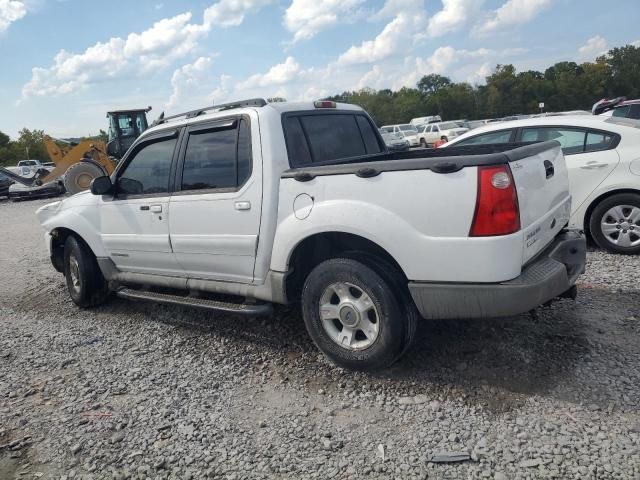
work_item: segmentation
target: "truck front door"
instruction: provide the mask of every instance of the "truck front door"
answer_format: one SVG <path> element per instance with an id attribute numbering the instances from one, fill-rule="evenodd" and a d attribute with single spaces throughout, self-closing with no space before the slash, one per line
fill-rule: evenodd
<path id="1" fill-rule="evenodd" d="M 118 170 L 116 180 L 116 192 L 114 196 L 105 196 L 100 200 L 101 204 L 97 211 L 99 228 L 103 244 L 110 257 L 120 270 L 140 273 L 163 274 L 179 274 L 181 269 L 171 249 L 169 238 L 169 207 L 171 167 L 178 141 L 178 131 L 167 132 L 152 136 L 136 146 L 134 151 L 125 159 L 123 168 Z"/>

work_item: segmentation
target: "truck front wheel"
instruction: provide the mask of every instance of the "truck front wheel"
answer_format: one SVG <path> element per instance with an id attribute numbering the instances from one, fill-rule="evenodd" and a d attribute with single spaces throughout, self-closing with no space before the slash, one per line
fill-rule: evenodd
<path id="1" fill-rule="evenodd" d="M 78 307 L 87 308 L 96 306 L 105 302 L 109 295 L 108 283 L 103 276 L 100 270 L 94 255 L 86 245 L 73 236 L 69 236 L 65 242 L 64 255 L 64 270 L 67 287 L 71 298 Z"/>
<path id="2" fill-rule="evenodd" d="M 334 363 L 345 368 L 359 370 L 368 370 L 387 367 L 397 360 L 405 350 L 410 322 L 401 299 L 394 293 L 395 289 L 380 275 L 363 263 L 349 258 L 339 258 L 325 261 L 314 268 L 306 279 L 302 294 L 302 311 L 307 330 L 319 349 Z"/>

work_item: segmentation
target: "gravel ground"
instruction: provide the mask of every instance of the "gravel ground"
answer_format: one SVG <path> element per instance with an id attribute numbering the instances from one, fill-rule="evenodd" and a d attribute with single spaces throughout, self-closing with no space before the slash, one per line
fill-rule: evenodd
<path id="1" fill-rule="evenodd" d="M 0 478 L 88 478 L 98 479 L 151 478 L 200 479 L 371 478 L 375 479 L 472 478 L 508 479 L 527 478 L 640 478 L 640 370 L 638 277 L 640 258 L 614 256 L 595 250 L 589 252 L 588 274 L 582 277 L 578 301 L 561 301 L 536 313 L 499 321 L 422 322 L 416 347 L 395 367 L 375 374 L 351 373 L 328 364 L 310 342 L 298 312 L 280 308 L 273 317 L 250 319 L 116 300 L 94 311 L 80 311 L 68 298 L 63 281 L 48 262 L 34 212 L 44 201 L 14 204 L 0 202 L 0 366 Z M 461 461 L 439 464 L 440 459 Z"/>

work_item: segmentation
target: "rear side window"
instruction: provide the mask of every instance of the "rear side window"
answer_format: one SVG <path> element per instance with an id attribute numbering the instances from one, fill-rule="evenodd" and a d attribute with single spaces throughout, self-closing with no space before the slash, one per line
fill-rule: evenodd
<path id="1" fill-rule="evenodd" d="M 504 130 L 502 131 L 487 133 L 475 136 L 456 143 L 455 146 L 487 145 L 505 143 L 509 143 L 512 134 L 512 130 Z"/>
<path id="2" fill-rule="evenodd" d="M 214 128 L 190 132 L 184 158 L 181 187 L 181 191 L 213 189 L 238 188 L 250 177 L 252 163 L 249 125 L 247 121 L 243 119 L 236 123 L 237 127 L 218 129 Z"/>
<path id="3" fill-rule="evenodd" d="M 373 126 L 366 116 L 350 114 L 317 114 L 311 115 L 287 116 L 284 122 L 290 165 L 293 167 L 377 154 L 383 151 Z"/>
<path id="4" fill-rule="evenodd" d="M 537 128 L 524 128 L 522 134 L 522 142 L 540 142 L 554 140 L 559 142 L 565 155 L 580 153 L 584 151 L 585 136 L 586 132 L 580 129 L 572 129 L 553 127 L 541 127 Z"/>
<path id="5" fill-rule="evenodd" d="M 603 132 L 597 132 L 589 131 L 587 134 L 585 146 L 585 152 L 590 152 L 606 150 L 612 148 L 615 140 L 615 135 Z"/>

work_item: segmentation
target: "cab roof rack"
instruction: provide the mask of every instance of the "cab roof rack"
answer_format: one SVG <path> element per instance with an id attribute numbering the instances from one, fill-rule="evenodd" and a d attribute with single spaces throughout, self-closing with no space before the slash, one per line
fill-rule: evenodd
<path id="1" fill-rule="evenodd" d="M 163 111 L 160 115 L 152 124 L 152 127 L 166 123 L 167 121 L 183 117 L 187 119 L 197 117 L 207 112 L 216 111 L 216 112 L 247 107 L 263 107 L 267 105 L 267 102 L 261 98 L 254 98 L 252 99 L 242 100 L 203 108 L 165 117 Z"/>

